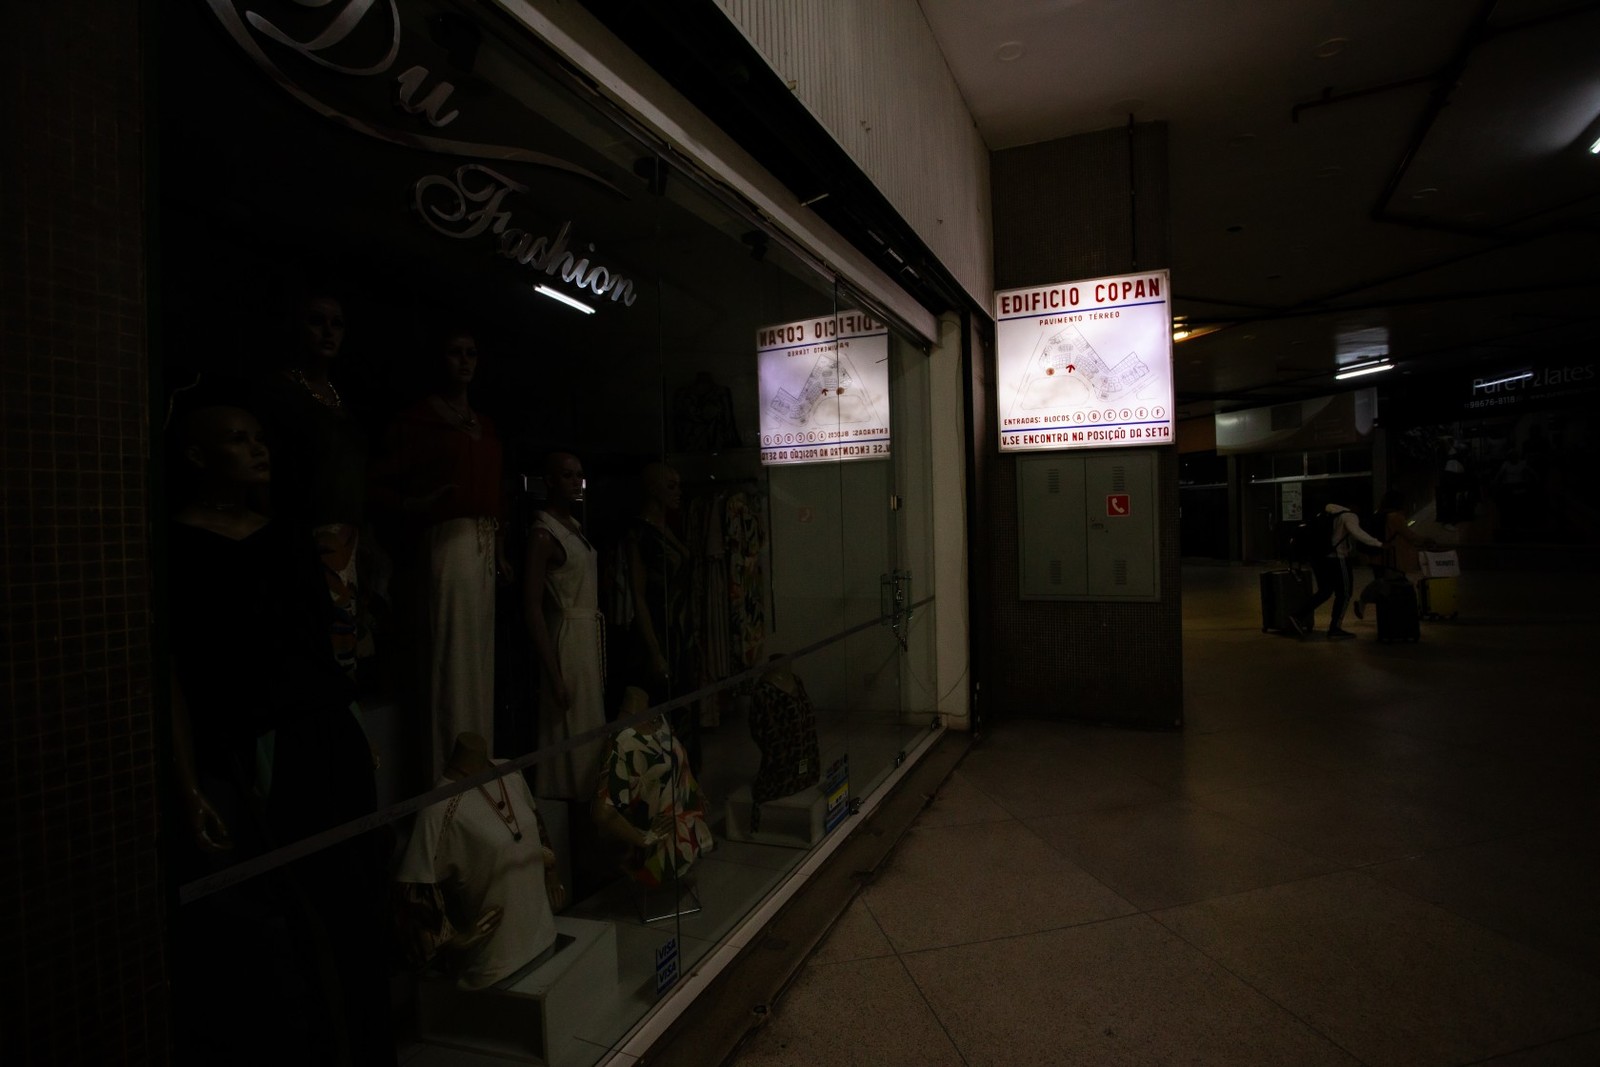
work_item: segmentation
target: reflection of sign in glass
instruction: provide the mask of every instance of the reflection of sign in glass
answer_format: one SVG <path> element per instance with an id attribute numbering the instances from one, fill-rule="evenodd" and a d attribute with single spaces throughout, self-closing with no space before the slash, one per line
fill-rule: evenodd
<path id="1" fill-rule="evenodd" d="M 526 135 L 506 121 L 507 107 L 488 107 L 489 83 L 478 77 L 464 96 L 434 71 L 473 70 L 484 34 L 470 18 L 429 4 L 395 0 L 249 0 L 206 0 L 217 18 L 235 41 L 283 90 L 317 113 L 359 133 L 407 148 L 554 169 L 620 194 L 614 184 L 576 163 L 505 141 Z M 528 186 L 479 162 L 456 167 L 453 173 L 424 175 L 413 186 L 413 203 L 421 220 L 436 231 L 458 239 L 487 233 L 502 255 L 543 276 L 609 301 L 631 306 L 638 295 L 633 281 L 596 257 L 594 245 L 570 234 L 570 221 L 553 233 L 514 226 L 512 210 Z"/>
<path id="2" fill-rule="evenodd" d="M 887 457 L 890 453 L 888 335 L 886 326 L 866 315 L 854 312 L 762 328 L 757 335 L 761 457 L 764 464 L 786 464 Z"/>
<path id="3" fill-rule="evenodd" d="M 527 192 L 527 187 L 485 166 L 470 164 L 457 168 L 453 176 L 433 175 L 419 179 L 413 189 L 415 209 L 424 223 L 437 232 L 458 239 L 474 238 L 487 232 L 497 239 L 499 254 L 545 276 L 556 277 L 577 288 L 631 307 L 637 295 L 632 281 L 589 257 L 568 250 L 571 222 L 564 223 L 554 236 L 536 235 L 509 224 L 514 220 L 510 207 L 503 206 L 510 194 Z"/>
<path id="4" fill-rule="evenodd" d="M 392 0 L 352 0 L 336 5 L 308 0 L 206 0 L 216 17 L 232 38 L 280 87 L 314 111 L 367 136 L 427 151 L 506 161 L 512 160 L 565 171 L 616 191 L 615 186 L 595 173 L 566 160 L 527 148 L 497 143 L 504 132 L 478 126 L 464 99 L 456 107 L 455 86 L 432 72 L 461 66 L 462 56 L 475 53 L 481 30 L 460 15 L 435 13 L 435 33 L 422 29 L 423 14 Z M 446 138 L 431 132 L 449 126 L 454 137 Z M 435 40 L 453 41 L 448 49 Z"/>
<path id="5" fill-rule="evenodd" d="M 997 372 L 1002 452 L 1171 443 L 1173 422 L 1169 276 L 1165 270 L 1000 292 L 996 294 Z"/>

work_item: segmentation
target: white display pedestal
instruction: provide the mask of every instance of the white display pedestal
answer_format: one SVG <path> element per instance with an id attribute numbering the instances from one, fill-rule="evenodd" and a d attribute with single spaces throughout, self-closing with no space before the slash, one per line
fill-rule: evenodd
<path id="1" fill-rule="evenodd" d="M 733 791 L 726 800 L 724 835 L 733 840 L 808 849 L 823 838 L 827 802 L 820 786 L 812 786 L 792 795 L 761 804 L 760 829 L 751 829 L 754 805 L 750 786 L 746 784 Z"/>
<path id="2" fill-rule="evenodd" d="M 417 1000 L 419 1036 L 425 1042 L 536 1060 L 557 1067 L 569 1063 L 587 1063 L 593 1059 L 594 1046 L 578 1040 L 578 1032 L 613 1001 L 618 981 L 617 935 L 614 924 L 556 916 L 557 950 L 550 959 L 509 986 L 466 992 L 445 978 L 424 978 L 419 985 Z"/>

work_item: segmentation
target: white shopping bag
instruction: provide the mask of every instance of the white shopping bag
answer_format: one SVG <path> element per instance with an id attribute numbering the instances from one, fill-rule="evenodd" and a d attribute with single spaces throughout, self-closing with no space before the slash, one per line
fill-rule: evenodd
<path id="1" fill-rule="evenodd" d="M 1433 552 L 1426 551 L 1418 552 L 1423 575 L 1430 578 L 1450 578 L 1459 577 L 1460 573 L 1459 559 L 1456 550 Z"/>

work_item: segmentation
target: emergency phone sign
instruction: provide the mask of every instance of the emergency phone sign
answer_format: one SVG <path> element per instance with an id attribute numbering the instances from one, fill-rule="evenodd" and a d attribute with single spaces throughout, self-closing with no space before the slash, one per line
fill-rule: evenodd
<path id="1" fill-rule="evenodd" d="M 1131 515 L 1131 503 L 1129 494 L 1111 494 L 1106 497 L 1106 512 L 1108 516 L 1118 517 Z"/>

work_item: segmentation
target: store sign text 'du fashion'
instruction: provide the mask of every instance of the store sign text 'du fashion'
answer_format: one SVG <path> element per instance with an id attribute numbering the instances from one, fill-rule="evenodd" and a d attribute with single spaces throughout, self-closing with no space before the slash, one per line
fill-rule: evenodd
<path id="1" fill-rule="evenodd" d="M 1168 444 L 1173 440 L 1174 403 L 1169 273 L 1162 270 L 1003 291 L 996 294 L 997 381 L 1001 451 L 1019 451 Z"/>
<path id="2" fill-rule="evenodd" d="M 232 39 L 285 92 L 323 117 L 368 137 L 421 151 L 538 167 L 566 173 L 612 192 L 621 192 L 602 176 L 568 160 L 513 143 L 517 131 L 501 128 L 492 109 L 472 106 L 475 94 L 463 96 L 447 76 L 458 58 L 434 40 L 421 6 L 393 0 L 349 0 L 341 4 L 280 0 L 206 0 L 211 10 Z M 513 225 L 517 194 L 527 194 L 528 187 L 485 165 L 466 165 L 447 174 L 424 175 L 413 184 L 413 205 L 422 221 L 437 232 L 453 238 L 471 238 L 488 231 L 496 238 L 499 254 L 536 272 L 535 286 L 550 280 L 630 306 L 638 295 L 633 282 L 595 258 L 593 244 L 572 249 L 571 221 L 551 233 L 533 233 Z M 462 36 L 471 39 L 476 30 L 466 25 Z"/>

